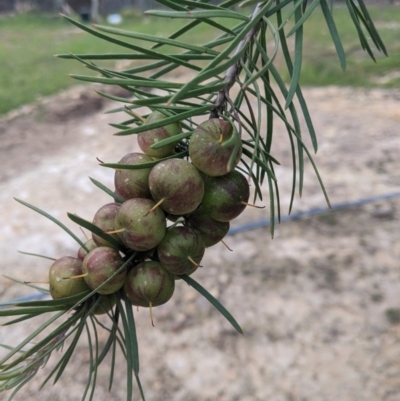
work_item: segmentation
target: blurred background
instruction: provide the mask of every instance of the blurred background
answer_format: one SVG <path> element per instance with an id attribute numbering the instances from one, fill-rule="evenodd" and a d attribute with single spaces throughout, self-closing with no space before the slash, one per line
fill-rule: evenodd
<path id="1" fill-rule="evenodd" d="M 369 10 L 390 56 L 376 55 L 376 64 L 362 50 L 345 4 L 334 0 L 334 15 L 347 57 L 347 70 L 342 71 L 322 15 L 318 7 L 306 25 L 301 81 L 320 145 L 314 158 L 336 212 L 329 212 L 310 162 L 306 161 L 305 187 L 301 198 L 297 193 L 292 215 L 300 218 L 278 224 L 272 240 L 267 226 L 253 229 L 247 225 L 268 219 L 268 187 L 264 188 L 266 210 L 248 209 L 231 225 L 242 230 L 226 239 L 233 253 L 220 244 L 208 249 L 202 267 L 193 276 L 224 304 L 242 326 L 245 336 L 238 336 L 226 321 L 195 291 L 180 282 L 171 301 L 154 310 L 155 329 L 143 308 L 135 316 L 138 329 L 142 380 L 148 400 L 221 401 L 354 401 L 400 400 L 400 80 L 400 5 L 395 0 L 368 1 Z M 84 238 L 78 227 L 68 220 L 65 212 L 73 212 L 89 220 L 110 198 L 90 183 L 89 176 L 113 188 L 113 171 L 99 167 L 96 158 L 114 163 L 130 152 L 139 150 L 134 137 L 112 137 L 115 129 L 108 125 L 125 119 L 119 114 L 104 114 L 118 105 L 96 95 L 97 86 L 81 84 L 67 77 L 69 73 L 88 74 L 86 69 L 74 61 L 55 58 L 54 54 L 119 52 L 123 49 L 87 34 L 57 16 L 60 11 L 86 24 L 97 23 L 166 37 L 183 25 L 181 21 L 147 17 L 142 11 L 158 6 L 154 1 L 106 0 L 90 1 L 0 0 L 0 266 L 0 272 L 24 281 L 46 281 L 50 261 L 19 254 L 17 250 L 57 257 L 76 254 L 78 245 L 56 225 L 11 199 L 17 197 L 47 211 Z M 14 399 L 78 401 L 85 388 L 89 357 L 86 343 L 82 340 L 75 357 L 56 386 L 47 385 L 38 393 L 40 385 L 59 358 L 55 352 L 47 365 Z M 282 163 L 276 170 L 281 193 L 282 217 L 287 219 L 292 177 L 289 144 L 284 128 L 277 123 L 272 155 Z M 123 400 L 126 389 L 124 364 L 110 393 L 108 390 L 109 363 L 106 359 L 99 375 L 96 400 Z M 0 328 L 0 343 L 17 344 L 44 320 Z M 32 294 L 31 290 L 0 277 L 0 297 L 2 301 Z M 203 43 L 215 37 L 217 32 L 201 26 L 184 38 L 191 43 Z M 129 68 L 131 62 L 102 63 L 119 70 Z M 179 70 L 170 78 L 183 82 L 192 76 Z M 279 54 L 275 64 L 288 81 L 283 62 Z"/>
<path id="2" fill-rule="evenodd" d="M 75 53 L 88 53 L 122 51 L 118 47 L 98 39 L 78 29 L 59 17 L 58 12 L 67 14 L 87 23 L 96 22 L 107 25 L 114 24 L 123 29 L 131 29 L 146 33 L 157 33 L 165 36 L 174 31 L 183 23 L 176 19 L 165 20 L 145 17 L 142 10 L 156 7 L 157 3 L 150 1 L 116 0 L 72 0 L 68 1 L 54 0 L 0 0 L 0 56 L 2 73 L 0 77 L 0 115 L 31 102 L 38 97 L 50 95 L 77 83 L 65 78 L 68 73 L 84 72 L 84 68 L 73 61 L 60 61 L 53 58 L 54 54 L 70 52 Z M 319 9 L 314 13 L 306 27 L 303 65 L 301 83 L 305 85 L 347 85 L 363 87 L 373 87 L 392 88 L 399 85 L 400 44 L 399 33 L 400 8 L 393 1 L 380 0 L 370 3 L 370 12 L 390 53 L 389 59 L 377 53 L 378 64 L 371 62 L 369 56 L 361 49 L 356 32 L 346 7 L 341 1 L 335 1 L 335 13 L 337 26 L 348 56 L 348 67 L 345 74 L 340 68 L 332 42 Z M 191 32 L 192 36 L 184 38 L 198 43 L 211 38 L 217 33 L 208 27 L 203 27 Z"/>

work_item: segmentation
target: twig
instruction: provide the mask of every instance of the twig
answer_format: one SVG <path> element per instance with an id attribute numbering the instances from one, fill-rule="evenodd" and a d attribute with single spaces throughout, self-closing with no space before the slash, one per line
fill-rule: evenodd
<path id="1" fill-rule="evenodd" d="M 234 84 L 238 77 L 241 71 L 241 65 L 243 61 L 243 57 L 236 62 L 236 63 L 229 67 L 225 75 L 224 82 L 228 84 L 219 92 L 217 97 L 215 101 L 215 107 L 210 113 L 210 118 L 218 118 L 222 114 L 227 103 L 229 103 L 229 92 L 231 88 Z M 260 24 L 257 24 L 250 30 L 244 38 L 239 44 L 236 49 L 234 55 L 238 54 L 243 48 L 249 45 L 258 31 Z M 260 10 L 263 3 L 258 3 L 252 15 L 253 20 Z"/>

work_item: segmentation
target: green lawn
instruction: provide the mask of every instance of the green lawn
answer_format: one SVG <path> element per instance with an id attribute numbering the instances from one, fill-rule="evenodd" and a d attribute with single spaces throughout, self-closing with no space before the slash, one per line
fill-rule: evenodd
<path id="1" fill-rule="evenodd" d="M 69 73 L 87 74 L 88 70 L 79 63 L 73 60 L 64 60 L 53 57 L 54 54 L 66 53 L 70 52 L 75 54 L 88 53 L 128 52 L 123 48 L 103 41 L 73 26 L 68 22 L 58 17 L 49 17 L 37 15 L 17 15 L 19 16 L 0 19 L 0 38 L 1 42 L 0 51 L 1 68 L 0 81 L 0 115 L 23 104 L 31 102 L 40 96 L 49 95 L 81 82 L 73 80 L 68 77 Z M 153 20 L 131 19 L 117 27 L 152 34 L 159 32 L 164 35 L 177 30 L 182 23 L 176 20 L 153 19 Z M 212 33 L 207 31 L 206 36 L 212 37 Z"/>
<path id="2" fill-rule="evenodd" d="M 326 85 L 336 85 L 394 87 L 400 85 L 400 6 L 386 6 L 380 7 L 370 6 L 369 11 L 387 49 L 389 58 L 378 52 L 374 52 L 378 63 L 375 64 L 361 48 L 356 31 L 353 25 L 346 7 L 336 7 L 334 14 L 336 23 L 347 57 L 347 67 L 345 71 L 341 70 L 335 50 L 321 12 L 317 11 L 311 17 L 309 22 L 305 27 L 305 40 L 303 64 L 301 83 L 305 85 L 321 86 Z"/>
<path id="3" fill-rule="evenodd" d="M 71 52 L 76 53 L 99 53 L 124 51 L 124 49 L 91 36 L 58 17 L 28 15 L 0 18 L 0 58 L 1 62 L 0 87 L 0 115 L 34 100 L 38 97 L 52 94 L 77 83 L 68 77 L 69 73 L 87 73 L 86 69 L 74 60 L 61 60 L 53 57 L 54 54 Z M 346 72 L 341 71 L 335 51 L 320 11 L 315 12 L 306 25 L 302 76 L 300 81 L 304 85 L 347 85 L 392 87 L 400 83 L 400 77 L 396 74 L 400 69 L 400 7 L 385 7 L 370 7 L 370 11 L 388 49 L 389 59 L 378 55 L 378 64 L 373 63 L 360 48 L 355 30 L 352 24 L 346 8 L 335 8 L 336 21 L 348 58 L 348 66 Z M 158 32 L 164 36 L 176 30 L 183 23 L 179 20 L 150 19 L 132 18 L 125 21 L 119 28 L 154 34 Z M 216 32 L 208 26 L 196 30 L 189 39 L 192 44 L 211 40 Z M 284 66 L 279 58 L 277 62 L 284 76 Z"/>

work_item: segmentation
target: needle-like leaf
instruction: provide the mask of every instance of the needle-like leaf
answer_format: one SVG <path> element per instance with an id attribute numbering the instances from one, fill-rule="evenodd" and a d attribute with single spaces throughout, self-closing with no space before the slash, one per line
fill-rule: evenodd
<path id="1" fill-rule="evenodd" d="M 214 297 L 203 287 L 196 281 L 192 278 L 186 275 L 179 276 L 188 284 L 198 291 L 202 295 L 223 315 L 240 334 L 244 334 L 240 326 L 234 318 L 218 300 Z"/>

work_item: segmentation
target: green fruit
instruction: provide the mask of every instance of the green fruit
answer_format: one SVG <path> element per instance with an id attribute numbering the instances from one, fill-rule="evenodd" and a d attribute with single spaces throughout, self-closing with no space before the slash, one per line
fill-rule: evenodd
<path id="1" fill-rule="evenodd" d="M 160 141 L 181 133 L 182 129 L 179 123 L 175 122 L 162 127 L 156 128 L 146 131 L 139 133 L 137 137 L 138 142 L 139 146 L 144 153 L 150 157 L 161 158 L 174 154 L 174 150 L 176 146 L 179 142 L 179 140 L 168 145 L 162 147 L 158 149 L 152 149 L 151 146 L 156 143 Z M 167 116 L 157 111 L 155 111 L 150 114 L 146 120 L 145 124 L 148 124 L 160 121 L 168 117 Z"/>
<path id="2" fill-rule="evenodd" d="M 115 229 L 124 231 L 118 233 L 119 237 L 124 244 L 131 249 L 138 251 L 147 251 L 157 246 L 165 235 L 166 229 L 166 221 L 165 216 L 162 210 L 158 208 L 151 210 L 155 205 L 155 202 L 149 199 L 135 198 L 127 201 L 122 204 L 115 219 Z"/>
<path id="3" fill-rule="evenodd" d="M 203 211 L 216 221 L 225 222 L 232 220 L 242 213 L 245 208 L 249 198 L 249 185 L 245 177 L 239 172 L 235 170 L 221 177 L 208 177 L 205 181 L 205 190 L 202 202 L 202 207 Z"/>
<path id="4" fill-rule="evenodd" d="M 185 222 L 185 226 L 189 227 L 193 229 L 201 235 L 203 241 L 206 248 L 210 247 L 216 244 L 222 240 L 228 232 L 230 227 L 230 222 L 220 222 L 215 220 L 205 213 L 202 206 L 193 213 L 186 217 Z"/>
<path id="5" fill-rule="evenodd" d="M 133 305 L 147 307 L 157 306 L 165 303 L 172 297 L 175 287 L 174 275 L 164 269 L 159 262 L 151 261 L 147 261 L 139 264 L 130 271 L 125 282 L 124 290 L 128 298 Z"/>
<path id="6" fill-rule="evenodd" d="M 82 246 L 78 251 L 77 256 L 79 260 L 83 261 L 84 258 L 88 252 Z M 93 240 L 94 239 L 90 239 L 85 242 L 86 249 L 87 247 L 89 250 L 90 251 L 98 246 L 97 245 Z"/>
<path id="7" fill-rule="evenodd" d="M 175 227 L 170 229 L 169 229 L 161 242 L 158 246 L 157 249 L 158 256 L 163 267 L 174 275 L 191 274 L 197 269 L 205 251 L 205 247 L 201 236 L 191 229 L 186 227 Z"/>
<path id="8" fill-rule="evenodd" d="M 157 164 L 151 171 L 149 177 L 149 182 L 150 190 L 154 200 L 158 203 L 160 202 L 160 207 L 165 211 L 173 215 L 183 215 L 193 212 L 199 205 L 202 199 L 204 191 L 204 183 L 203 179 L 195 167 L 188 161 L 181 159 L 168 159 Z"/>
<path id="9" fill-rule="evenodd" d="M 114 191 L 124 199 L 139 198 L 150 198 L 150 191 L 148 183 L 148 177 L 152 168 L 144 168 L 142 169 L 120 169 L 115 172 L 114 181 L 116 190 Z M 119 163 L 136 165 L 137 164 L 152 162 L 153 158 L 141 153 L 129 153 L 122 158 Z"/>
<path id="10" fill-rule="evenodd" d="M 84 278 L 90 289 L 95 290 L 113 275 L 124 263 L 124 261 L 117 250 L 107 247 L 98 247 L 89 252 L 84 259 L 82 267 L 83 273 L 87 275 Z M 124 284 L 127 273 L 127 269 L 125 268 L 97 291 L 100 294 L 111 294 L 119 290 Z"/>
<path id="11" fill-rule="evenodd" d="M 114 231 L 115 229 L 114 223 L 116 215 L 121 205 L 117 203 L 111 203 L 103 206 L 97 211 L 95 215 L 92 223 L 106 233 L 109 232 Z M 92 233 L 92 237 L 94 242 L 99 246 L 111 247 L 112 245 L 107 241 L 101 238 L 97 235 Z M 118 240 L 118 236 L 114 233 L 113 237 Z"/>
<path id="12" fill-rule="evenodd" d="M 206 121 L 199 125 L 194 131 L 190 138 L 189 145 L 189 155 L 192 162 L 198 170 L 209 176 L 222 176 L 233 170 L 240 160 L 242 151 L 241 141 L 239 137 L 236 139 L 241 143 L 230 143 L 226 142 L 232 137 L 233 128 L 231 122 L 221 119 L 215 118 Z M 233 162 L 228 169 L 228 163 L 234 151 L 237 152 Z M 239 150 L 236 149 L 238 144 Z"/>
<path id="13" fill-rule="evenodd" d="M 82 261 L 76 258 L 68 256 L 65 256 L 55 261 L 50 268 L 49 275 L 50 293 L 53 299 L 60 299 L 76 295 L 89 290 L 84 278 L 69 278 L 72 277 L 77 276 L 82 274 Z"/>

